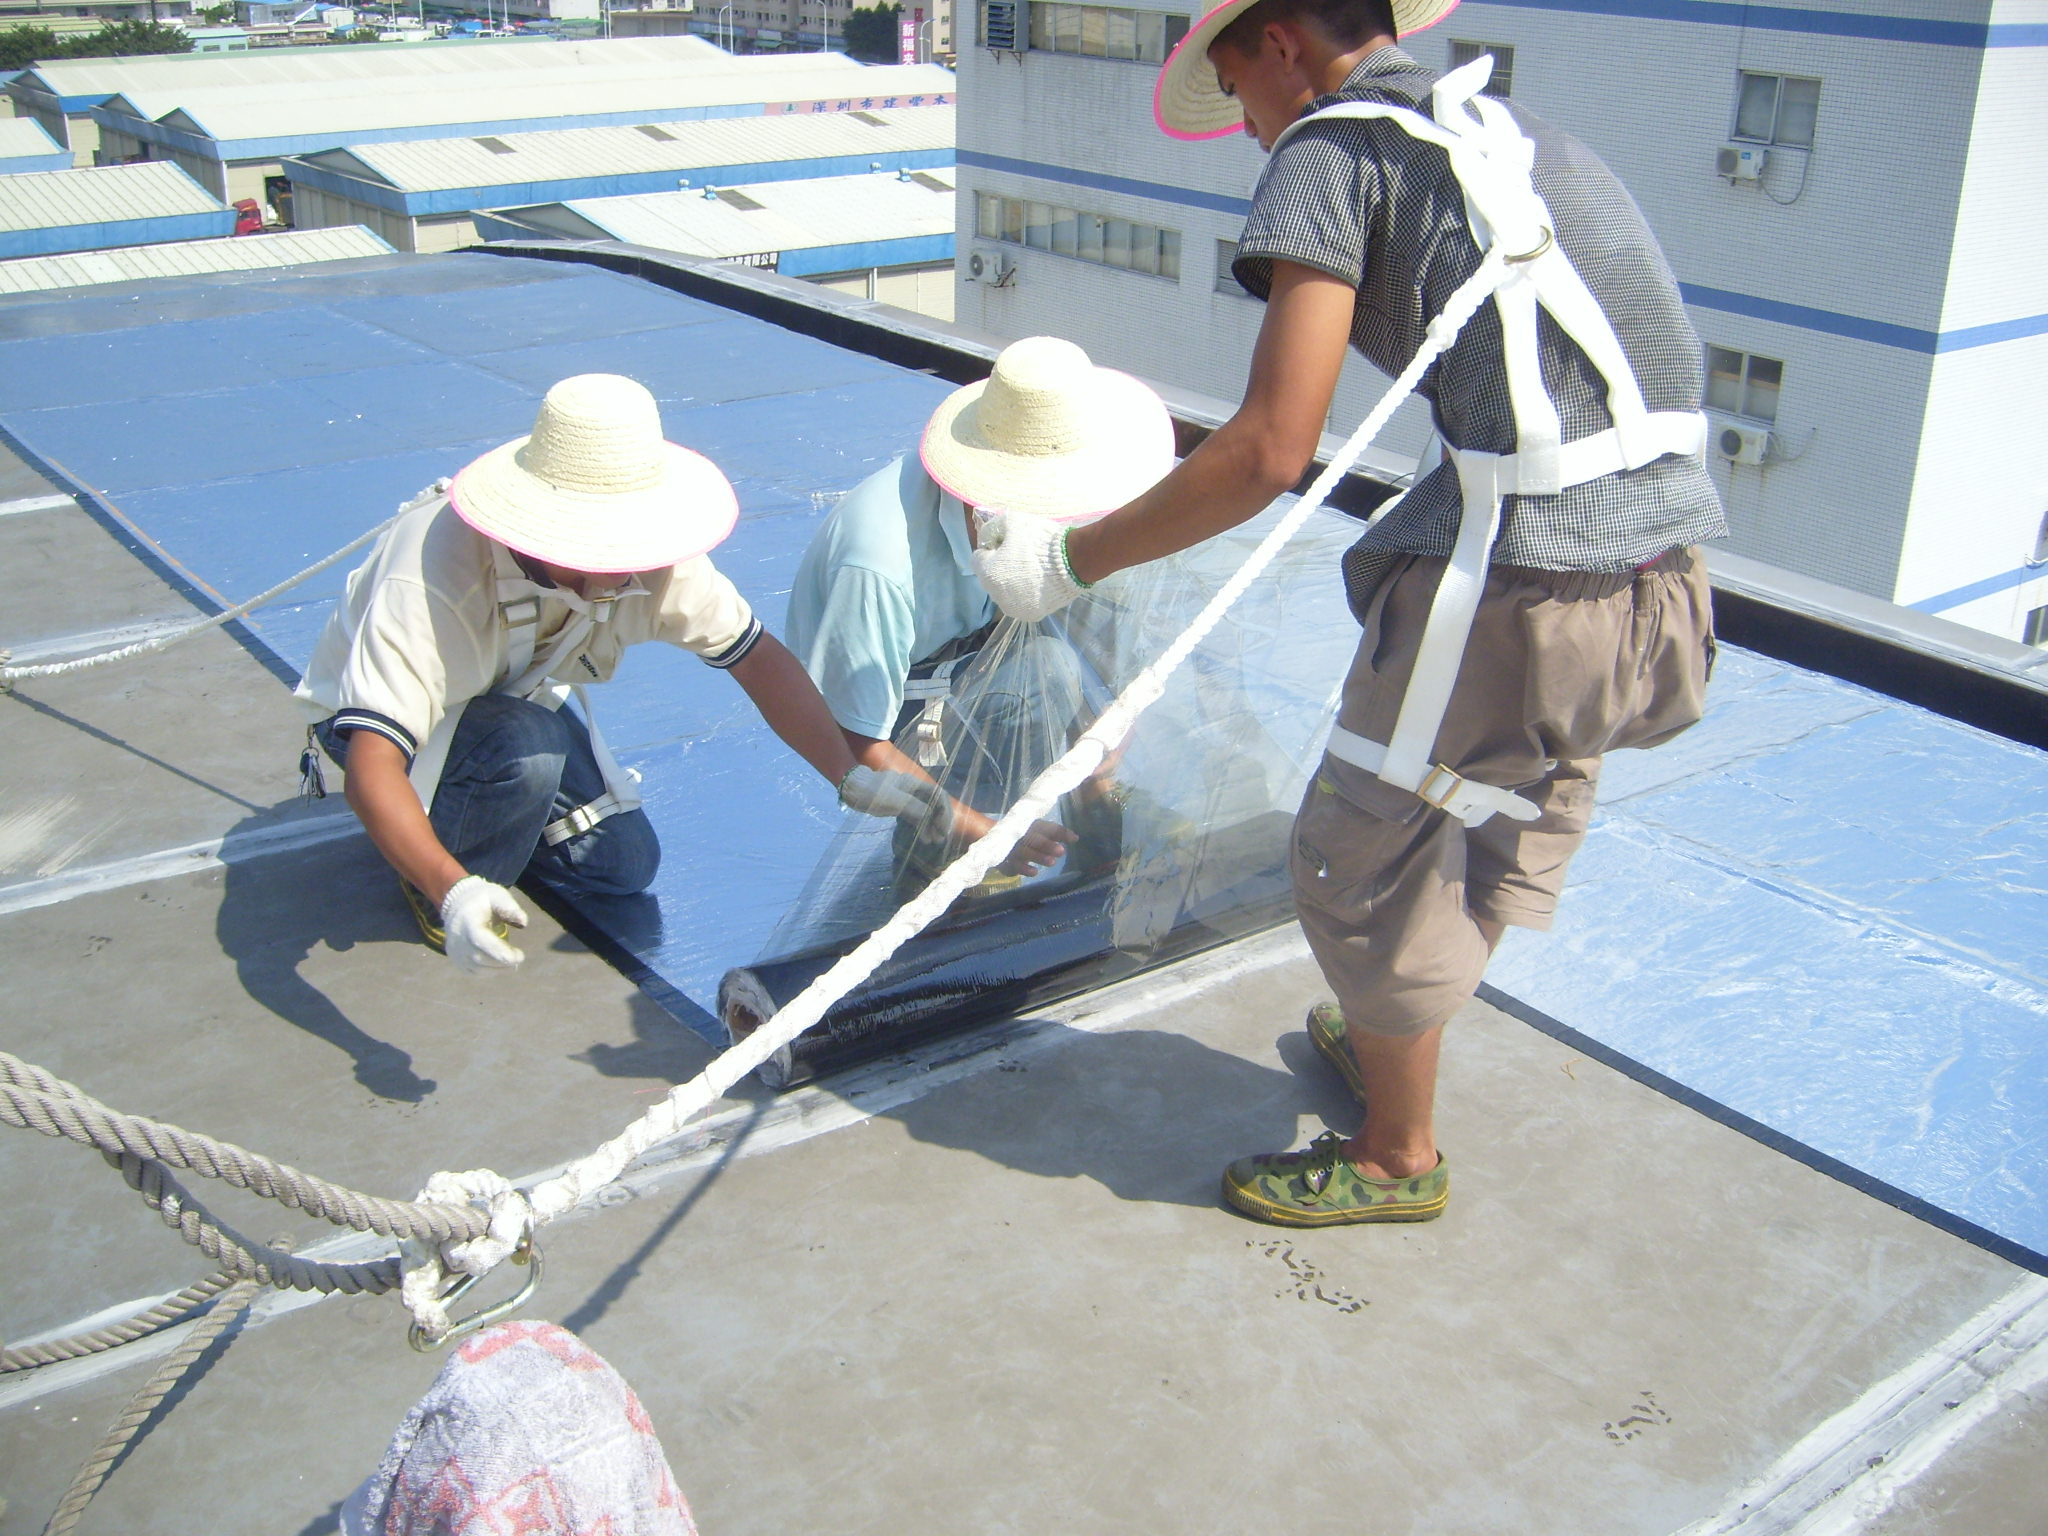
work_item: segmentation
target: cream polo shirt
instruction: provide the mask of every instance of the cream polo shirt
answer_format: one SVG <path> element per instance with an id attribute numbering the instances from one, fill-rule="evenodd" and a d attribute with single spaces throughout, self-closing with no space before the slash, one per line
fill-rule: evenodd
<path id="1" fill-rule="evenodd" d="M 332 719 L 337 735 L 368 728 L 390 739 L 406 753 L 408 765 L 445 722 L 451 728 L 467 701 L 511 684 L 508 627 L 498 611 L 493 542 L 463 521 L 439 494 L 402 516 L 351 576 L 344 597 L 327 623 L 296 696 L 314 719 Z M 724 669 L 744 658 L 763 632 L 747 601 L 706 556 L 639 577 L 637 587 L 618 598 L 582 645 L 556 659 L 546 675 L 565 685 L 609 680 L 628 645 L 665 641 Z M 541 657 L 586 606 L 574 594 L 543 587 L 533 655 Z"/>

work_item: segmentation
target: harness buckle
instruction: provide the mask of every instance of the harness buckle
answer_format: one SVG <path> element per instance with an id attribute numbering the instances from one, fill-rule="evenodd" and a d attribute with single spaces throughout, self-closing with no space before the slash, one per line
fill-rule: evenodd
<path id="1" fill-rule="evenodd" d="M 464 1318 L 452 1321 L 447 1331 L 438 1339 L 429 1339 L 416 1320 L 408 1329 L 408 1341 L 413 1349 L 422 1353 L 430 1353 L 445 1344 L 463 1337 L 520 1310 L 536 1291 L 542 1272 L 541 1255 L 529 1229 L 511 1256 L 512 1263 L 528 1267 L 527 1277 L 520 1289 L 511 1296 Z M 451 1286 L 444 1300 L 452 1302 L 474 1287 L 482 1276 L 465 1274 Z"/>
<path id="2" fill-rule="evenodd" d="M 502 619 L 509 627 L 516 628 L 538 624 L 541 611 L 538 597 L 527 596 L 500 602 L 498 606 Z"/>
<path id="3" fill-rule="evenodd" d="M 1418 797 L 1435 808 L 1449 812 L 1451 808 L 1449 803 L 1465 782 L 1458 774 L 1440 763 L 1432 766 L 1415 791 Z"/>
<path id="4" fill-rule="evenodd" d="M 1541 231 L 1541 238 L 1537 245 L 1528 252 L 1517 255 L 1508 255 L 1503 258 L 1507 264 L 1525 264 L 1533 261 L 1545 254 L 1555 242 L 1552 228 L 1544 226 Z"/>

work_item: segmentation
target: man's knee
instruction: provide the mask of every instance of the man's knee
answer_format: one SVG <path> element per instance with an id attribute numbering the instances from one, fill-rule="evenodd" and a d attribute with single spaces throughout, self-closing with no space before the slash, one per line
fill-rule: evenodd
<path id="1" fill-rule="evenodd" d="M 562 713 L 516 697 L 487 694 L 467 703 L 450 752 L 450 772 L 464 777 L 516 785 L 552 797 L 571 747 L 572 724 Z"/>
<path id="2" fill-rule="evenodd" d="M 558 879 L 592 894 L 615 896 L 635 895 L 650 888 L 658 872 L 661 858 L 660 843 L 645 812 L 637 809 L 608 816 L 588 832 L 564 845 Z"/>

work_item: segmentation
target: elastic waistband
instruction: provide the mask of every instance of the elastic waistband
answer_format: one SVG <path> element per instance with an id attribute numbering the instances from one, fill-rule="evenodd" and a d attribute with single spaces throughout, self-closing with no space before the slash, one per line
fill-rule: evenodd
<path id="1" fill-rule="evenodd" d="M 1696 550 L 1687 546 L 1671 549 L 1631 569 L 1616 572 L 1567 571 L 1496 564 L 1492 569 L 1515 580 L 1539 586 L 1559 600 L 1595 599 L 1613 596 L 1629 590 L 1640 577 L 1660 574 L 1683 575 L 1692 571 L 1697 559 Z"/>

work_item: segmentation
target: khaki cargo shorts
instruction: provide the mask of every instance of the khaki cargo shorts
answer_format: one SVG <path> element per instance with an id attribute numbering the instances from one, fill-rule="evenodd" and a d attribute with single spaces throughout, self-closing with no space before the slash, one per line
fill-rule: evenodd
<path id="1" fill-rule="evenodd" d="M 1326 756 L 1306 794 L 1294 828 L 1291 870 L 1300 922 L 1348 1023 L 1376 1034 L 1410 1034 L 1441 1025 L 1476 992 L 1490 952 L 1477 920 L 1537 929 L 1550 927 L 1567 865 L 1588 827 L 1602 754 L 1662 742 L 1699 720 L 1713 652 L 1710 587 L 1697 550 L 1676 550 L 1639 572 L 1579 574 L 1494 566 L 1489 576 L 1437 745 L 1438 760 L 1465 777 L 1521 792 L 1542 810 L 1533 823 L 1495 816 L 1475 829 L 1355 766 Z M 1389 740 L 1444 560 L 1410 556 L 1395 562 L 1372 595 L 1359 647 L 1343 688 L 1338 722 L 1372 741 Z"/>

